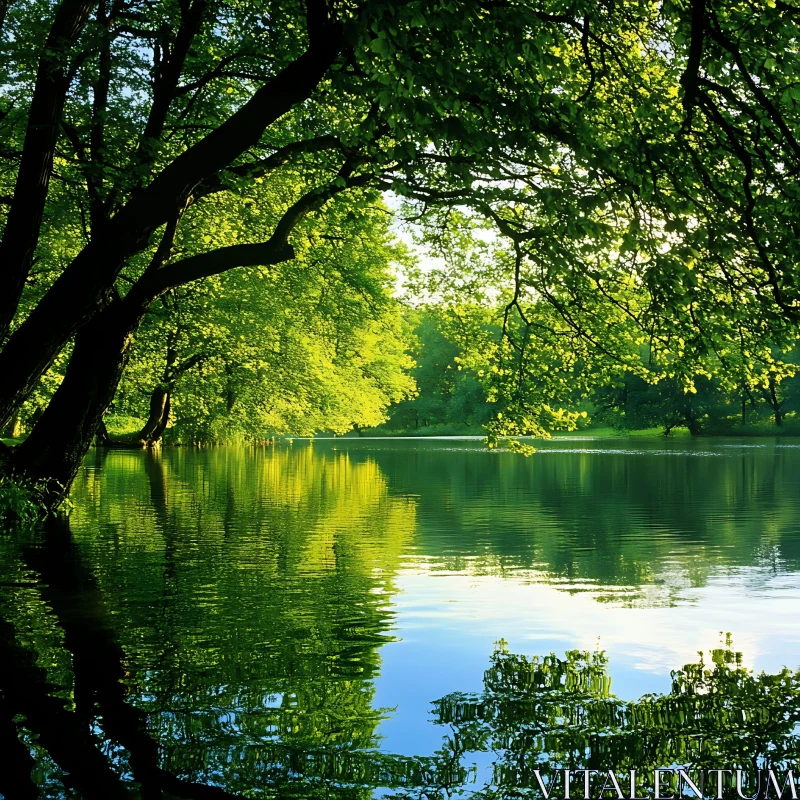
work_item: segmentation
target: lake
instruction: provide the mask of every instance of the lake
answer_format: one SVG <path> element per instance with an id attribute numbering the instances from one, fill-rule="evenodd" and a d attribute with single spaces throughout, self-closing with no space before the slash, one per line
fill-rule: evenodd
<path id="1" fill-rule="evenodd" d="M 552 775 L 563 766 L 624 769 L 683 764 L 728 767 L 731 763 L 786 764 L 798 754 L 800 635 L 800 445 L 789 440 L 564 438 L 541 443 L 532 457 L 483 449 L 479 439 L 345 439 L 283 442 L 271 447 L 92 451 L 75 484 L 69 524 L 53 522 L 37 533 L 0 537 L 3 576 L 0 676 L 11 713 L 22 723 L 44 797 L 111 796 L 98 789 L 64 787 L 64 764 L 83 756 L 60 751 L 75 719 L 90 729 L 112 774 L 140 784 L 141 797 L 168 796 L 191 796 L 196 782 L 221 787 L 228 796 L 358 798 L 386 797 L 521 796 L 536 787 L 535 768 Z M 54 734 L 48 701 L 69 715 Z"/>

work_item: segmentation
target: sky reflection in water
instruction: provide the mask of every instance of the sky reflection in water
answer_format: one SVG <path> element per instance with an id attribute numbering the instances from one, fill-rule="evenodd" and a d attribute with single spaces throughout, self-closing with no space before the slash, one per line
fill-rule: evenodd
<path id="1" fill-rule="evenodd" d="M 540 656 L 574 650 L 604 650 L 611 691 L 621 702 L 671 690 L 670 671 L 697 660 L 697 653 L 719 647 L 727 632 L 744 666 L 773 673 L 800 665 L 800 628 L 795 621 L 800 593 L 800 447 L 785 442 L 568 439 L 544 443 L 532 458 L 483 450 L 477 441 L 318 440 L 264 449 L 168 450 L 159 455 L 120 451 L 92 454 L 75 488 L 71 529 L 75 555 L 105 609 L 108 626 L 123 649 L 130 702 L 148 713 L 163 748 L 166 769 L 245 792 L 264 777 L 320 776 L 344 796 L 368 796 L 398 766 L 377 768 L 375 749 L 394 759 L 434 757 L 449 731 L 431 703 L 454 692 L 480 693 L 494 651 Z M 69 694 L 74 676 L 59 633 L 58 595 L 44 601 L 36 584 L 51 566 L 42 566 L 38 534 L 24 542 L 0 539 L 7 585 L 2 588 L 4 613 L 37 651 L 50 680 Z M 360 794 L 342 777 L 361 763 Z M 470 756 L 485 774 L 491 761 L 485 753 Z"/>

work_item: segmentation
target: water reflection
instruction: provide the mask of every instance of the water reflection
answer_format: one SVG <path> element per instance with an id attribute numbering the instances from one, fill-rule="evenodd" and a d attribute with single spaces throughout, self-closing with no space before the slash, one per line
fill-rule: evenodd
<path id="1" fill-rule="evenodd" d="M 647 695 L 634 702 L 621 701 L 612 693 L 606 658 L 603 652 L 568 651 L 562 659 L 556 656 L 526 658 L 499 647 L 493 655 L 480 694 L 453 693 L 434 703 L 434 722 L 448 730 L 429 770 L 427 785 L 393 797 L 446 797 L 468 783 L 472 798 L 542 796 L 542 784 L 564 797 L 564 769 L 580 772 L 573 776 L 572 795 L 583 796 L 586 770 L 596 770 L 600 777 L 590 776 L 590 796 L 599 796 L 609 770 L 628 777 L 634 769 L 642 782 L 636 784 L 636 794 L 652 795 L 655 769 L 681 766 L 694 771 L 742 768 L 757 788 L 757 771 L 772 769 L 781 774 L 792 767 L 800 749 L 800 673 L 785 669 L 774 675 L 752 673 L 741 665 L 740 657 L 727 642 L 700 660 L 673 672 L 669 693 Z M 723 797 L 736 797 L 735 781 L 727 775 Z M 713 797 L 718 787 L 712 782 L 708 793 Z"/>
<path id="2" fill-rule="evenodd" d="M 119 451 L 91 456 L 75 490 L 72 519 L 22 537 L 0 537 L 0 795 L 53 797 L 117 797 L 135 788 L 141 797 L 435 797 L 458 786 L 491 797 L 528 792 L 537 762 L 626 768 L 730 758 L 782 760 L 794 746 L 797 676 L 779 668 L 800 663 L 792 601 L 798 600 L 798 449 L 733 447 L 675 452 L 547 452 L 530 459 L 451 445 L 345 441 L 269 449 L 172 450 L 160 455 Z M 713 646 L 719 630 L 733 630 L 744 657 L 728 653 L 670 676 L 695 651 Z M 532 660 L 491 646 L 502 635 L 515 653 L 567 652 L 567 657 Z M 767 654 L 769 676 L 756 677 L 744 668 Z M 773 701 L 790 703 L 790 714 L 769 722 Z M 607 655 L 571 651 L 576 646 L 592 648 L 598 634 Z M 761 717 L 755 706 L 759 691 L 770 695 Z"/>

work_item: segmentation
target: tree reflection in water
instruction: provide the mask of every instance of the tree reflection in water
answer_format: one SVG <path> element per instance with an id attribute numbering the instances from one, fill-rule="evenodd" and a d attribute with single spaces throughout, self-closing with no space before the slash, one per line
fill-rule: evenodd
<path id="1" fill-rule="evenodd" d="M 280 741 L 265 731 L 264 744 L 256 753 L 251 747 L 223 783 L 190 780 L 166 770 L 164 753 L 182 750 L 184 762 L 215 763 L 217 746 L 227 747 L 228 736 L 196 738 L 189 729 L 180 730 L 180 741 L 165 741 L 179 729 L 155 729 L 130 696 L 126 681 L 126 655 L 115 639 L 100 590 L 65 528 L 56 524 L 48 531 L 48 548 L 28 548 L 23 552 L 29 573 L 38 572 L 41 597 L 53 612 L 72 663 L 74 684 L 66 696 L 50 683 L 32 648 L 8 620 L 0 622 L 0 745 L 3 749 L 0 791 L 9 800 L 24 798 L 43 797 L 229 798 L 233 797 L 350 798 L 441 798 L 463 795 L 481 799 L 541 796 L 534 769 L 548 785 L 563 768 L 650 772 L 655 768 L 679 764 L 699 768 L 786 768 L 800 752 L 800 671 L 758 675 L 743 667 L 730 643 L 673 674 L 671 692 L 628 702 L 613 696 L 605 654 L 576 651 L 534 658 L 509 653 L 501 643 L 493 654 L 480 694 L 450 694 L 434 703 L 434 722 L 447 730 L 441 748 L 433 757 L 411 758 L 383 753 L 367 745 L 371 738 L 348 735 L 334 742 L 312 725 L 289 725 Z M 350 710 L 353 728 L 375 729 L 379 714 L 357 702 Z M 296 692 L 314 692 L 299 676 Z M 347 698 L 323 697 L 323 705 Z"/>
<path id="2" fill-rule="evenodd" d="M 496 648 L 479 694 L 450 694 L 433 703 L 433 722 L 442 728 L 442 746 L 431 756 L 402 756 L 381 750 L 380 724 L 393 710 L 377 708 L 375 682 L 381 671 L 381 649 L 396 633 L 391 601 L 398 572 L 413 537 L 427 536 L 424 554 L 439 553 L 436 563 L 454 569 L 465 559 L 480 573 L 546 563 L 549 575 L 589 578 L 604 586 L 639 586 L 647 569 L 662 573 L 675 542 L 654 535 L 612 540 L 613 526 L 643 524 L 625 503 L 585 524 L 587 509 L 559 491 L 571 473 L 561 462 L 538 462 L 536 478 L 524 461 L 508 461 L 494 483 L 486 475 L 499 465 L 488 458 L 482 472 L 465 469 L 478 483 L 463 485 L 463 497 L 440 483 L 449 475 L 440 456 L 387 454 L 383 473 L 373 457 L 301 449 L 245 456 L 229 449 L 151 457 L 115 453 L 113 465 L 83 472 L 72 524 L 54 519 L 43 533 L 0 538 L 0 793 L 8 800 L 98 798 L 324 798 L 331 800 L 540 797 L 535 769 L 547 784 L 564 768 L 647 772 L 678 764 L 701 768 L 782 768 L 800 755 L 800 673 L 755 674 L 745 669 L 730 642 L 673 675 L 671 692 L 626 702 L 613 695 L 606 656 L 599 652 L 528 658 Z M 701 586 L 716 559 L 751 559 L 768 543 L 762 524 L 749 524 L 732 513 L 723 539 L 710 539 L 691 579 Z M 586 504 L 601 496 L 630 496 L 602 482 L 619 478 L 626 467 L 582 469 L 578 473 L 600 482 L 581 494 Z M 471 546 L 469 537 L 484 529 L 465 517 L 482 490 L 488 498 L 472 510 L 480 522 L 490 507 L 509 518 Z M 629 470 L 622 475 L 643 483 L 631 496 L 649 497 L 660 474 Z M 715 498 L 751 486 L 729 468 Z M 518 483 L 542 503 L 509 504 L 507 490 Z M 430 499 L 453 496 L 460 522 Z M 788 532 L 779 552 L 798 553 Z M 787 501 L 775 507 L 793 518 L 797 508 Z M 386 476 L 395 457 L 395 486 L 390 490 Z M 729 541 L 739 543 L 739 551 L 716 546 Z M 716 505 L 701 520 L 719 519 Z M 591 557 L 574 561 L 592 543 Z M 436 489 L 425 500 L 424 482 Z M 416 530 L 423 515 L 429 527 Z"/>
<path id="3" fill-rule="evenodd" d="M 604 653 L 568 651 L 563 658 L 554 656 L 526 658 L 498 647 L 484 676 L 484 690 L 478 694 L 451 694 L 434 703 L 436 723 L 450 728 L 436 759 L 433 780 L 424 789 L 395 796 L 428 798 L 458 793 L 476 753 L 490 753 L 492 758 L 485 785 L 468 787 L 473 798 L 542 796 L 535 769 L 546 787 L 553 782 L 556 797 L 563 794 L 563 769 L 611 771 L 627 776 L 632 769 L 643 779 L 638 792 L 651 795 L 654 769 L 679 765 L 693 770 L 741 768 L 754 785 L 758 769 L 788 770 L 800 753 L 800 673 L 785 669 L 775 674 L 756 674 L 742 666 L 740 657 L 726 640 L 725 647 L 711 651 L 709 660 L 703 658 L 672 673 L 672 688 L 668 694 L 650 694 L 630 703 L 613 696 Z M 578 774 L 579 786 L 573 785 L 573 797 L 583 794 L 583 776 Z M 732 777 L 722 794 L 737 797 Z"/>

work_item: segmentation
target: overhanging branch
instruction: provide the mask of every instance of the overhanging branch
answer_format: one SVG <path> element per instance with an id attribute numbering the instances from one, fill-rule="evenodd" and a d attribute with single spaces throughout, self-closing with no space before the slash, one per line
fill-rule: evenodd
<path id="1" fill-rule="evenodd" d="M 369 174 L 350 176 L 352 165 L 346 161 L 333 182 L 309 191 L 286 210 L 268 240 L 260 243 L 231 245 L 186 258 L 144 275 L 126 296 L 126 301 L 140 307 L 147 305 L 169 289 L 197 280 L 226 272 L 231 269 L 248 266 L 269 266 L 293 259 L 295 252 L 288 240 L 289 235 L 304 218 L 321 207 L 336 195 L 349 189 L 365 186 L 375 180 L 376 176 Z"/>

